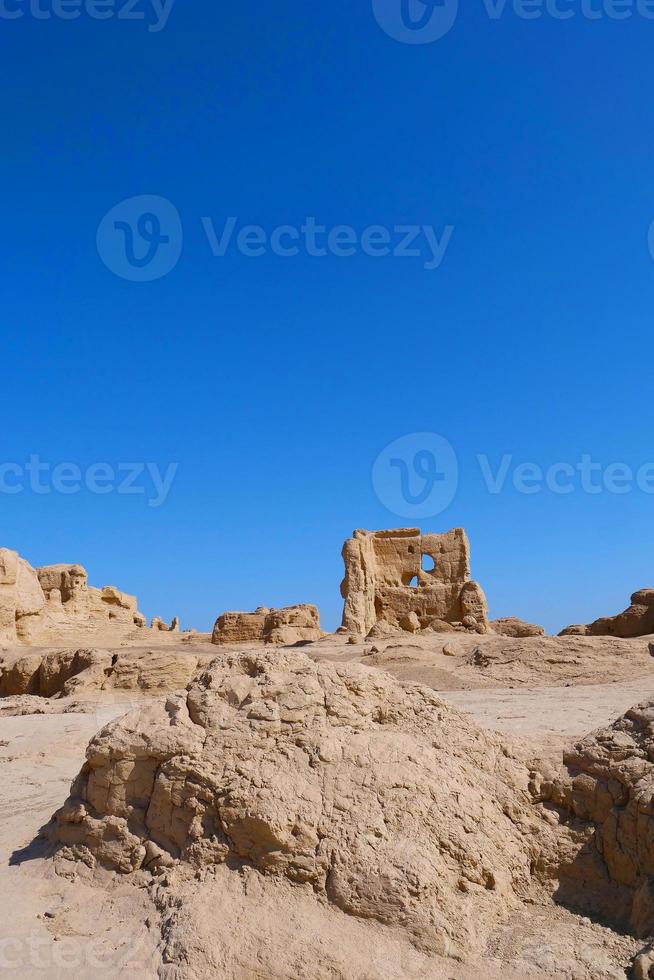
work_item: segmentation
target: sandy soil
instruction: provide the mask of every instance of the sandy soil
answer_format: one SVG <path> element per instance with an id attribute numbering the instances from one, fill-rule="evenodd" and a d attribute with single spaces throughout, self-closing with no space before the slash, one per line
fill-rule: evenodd
<path id="1" fill-rule="evenodd" d="M 126 712 L 143 693 L 110 690 L 102 694 L 85 691 L 83 701 L 51 702 L 57 713 L 11 716 L 11 703 L 0 704 L 0 890 L 4 910 L 0 926 L 0 971 L 14 977 L 81 978 L 174 976 L 162 969 L 160 919 L 148 890 L 117 880 L 102 891 L 81 876 L 60 877 L 47 857 L 48 844 L 39 833 L 66 797 L 71 781 L 80 769 L 89 737 L 110 720 Z M 525 640 L 457 635 L 348 644 L 342 636 L 330 637 L 302 649 L 313 658 L 335 662 L 356 661 L 388 671 L 402 680 L 429 684 L 484 726 L 520 737 L 537 752 L 545 742 L 555 752 L 562 742 L 612 721 L 633 704 L 654 695 L 654 660 L 648 651 L 652 638 L 634 641 L 537 638 Z M 494 937 L 484 974 L 489 978 L 553 977 L 593 980 L 593 965 L 605 958 L 602 976 L 623 977 L 640 944 L 558 909 L 537 910 L 524 921 L 512 921 Z M 370 978 L 382 978 L 384 970 L 373 968 L 375 937 L 379 929 L 334 915 L 304 924 L 309 940 L 313 930 L 349 950 L 370 948 Z M 465 964 L 425 962 L 399 949 L 400 976 L 461 980 L 479 976 L 477 969 Z M 166 636 L 155 649 L 184 657 L 215 653 L 204 636 L 186 640 Z M 251 940 L 258 925 L 247 920 L 240 894 L 224 894 Z M 551 972 L 563 948 L 577 947 L 576 961 Z M 272 930 L 270 942 L 290 942 L 270 920 L 262 929 Z M 222 889 L 209 882 L 204 900 L 218 902 Z M 151 637 L 137 645 L 138 656 L 155 647 Z M 261 898 L 275 905 L 274 890 Z M 306 912 L 297 907 L 298 923 Z"/>
<path id="2" fill-rule="evenodd" d="M 340 636 L 329 636 L 304 648 L 308 656 L 333 662 L 352 661 L 385 669 L 401 680 L 422 683 L 441 691 L 487 688 L 558 687 L 601 684 L 654 677 L 654 658 L 649 648 L 654 642 L 654 636 L 628 640 L 609 637 L 534 637 L 526 639 L 513 639 L 490 634 L 482 636 L 455 633 L 426 636 L 398 636 L 383 640 L 348 643 Z"/>
<path id="3" fill-rule="evenodd" d="M 125 712 L 122 705 L 107 705 L 90 714 L 70 714 L 0 718 L 0 893 L 3 897 L 2 926 L 0 932 L 0 972 L 16 978 L 42 976 L 57 980 L 70 977 L 73 970 L 78 977 L 117 977 L 132 965 L 138 977 L 155 976 L 151 961 L 154 944 L 145 925 L 149 904 L 146 895 L 126 886 L 107 895 L 83 882 L 57 876 L 47 856 L 48 845 L 38 834 L 68 793 L 69 785 L 83 761 L 86 744 L 100 725 Z"/>

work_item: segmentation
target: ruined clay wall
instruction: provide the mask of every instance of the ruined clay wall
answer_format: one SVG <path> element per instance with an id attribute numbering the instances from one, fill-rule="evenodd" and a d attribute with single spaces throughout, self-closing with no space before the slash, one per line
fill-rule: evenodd
<path id="1" fill-rule="evenodd" d="M 410 630 L 429 629 L 433 622 L 468 625 L 485 631 L 488 623 L 487 606 L 483 590 L 470 579 L 470 551 L 468 539 L 463 528 L 455 529 L 444 534 L 421 534 L 420 530 L 412 528 L 381 531 L 357 530 L 344 546 L 345 577 L 341 587 L 344 604 L 343 627 L 354 634 L 367 635 L 373 627 L 384 624 L 389 627 Z"/>
<path id="2" fill-rule="evenodd" d="M 318 609 L 312 605 L 303 604 L 279 609 L 270 609 L 266 607 L 259 607 L 254 613 L 232 612 L 224 613 L 217 619 L 212 636 L 212 643 L 220 645 L 262 642 L 269 644 L 286 645 L 297 642 L 319 640 L 322 634 Z"/>
<path id="3" fill-rule="evenodd" d="M 145 617 L 139 612 L 136 598 L 110 586 L 99 589 L 89 586 L 87 572 L 81 565 L 57 564 L 35 569 L 14 551 L 0 547 L 0 644 L 49 642 L 50 636 L 61 632 L 93 630 L 114 626 L 128 629 L 145 626 Z"/>

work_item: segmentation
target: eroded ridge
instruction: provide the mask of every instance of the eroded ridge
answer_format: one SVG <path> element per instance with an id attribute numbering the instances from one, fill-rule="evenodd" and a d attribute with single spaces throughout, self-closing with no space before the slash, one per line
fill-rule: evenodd
<path id="1" fill-rule="evenodd" d="M 144 868 L 158 873 L 176 863 L 200 869 L 213 865 L 252 869 L 311 890 L 348 914 L 407 928 L 420 945 L 442 951 L 444 939 L 462 949 L 534 891 L 532 868 L 551 828 L 538 815 L 530 797 L 528 769 L 513 757 L 499 736 L 483 731 L 426 687 L 400 684 L 388 675 L 358 665 L 315 663 L 298 651 L 228 653 L 217 659 L 190 684 L 187 691 L 133 713 L 101 730 L 91 741 L 84 766 L 64 807 L 57 813 L 54 833 L 62 856 L 128 874 Z"/>

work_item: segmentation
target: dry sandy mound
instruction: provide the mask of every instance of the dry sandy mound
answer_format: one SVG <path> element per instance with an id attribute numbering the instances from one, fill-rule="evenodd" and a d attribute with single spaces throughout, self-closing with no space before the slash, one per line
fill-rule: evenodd
<path id="1" fill-rule="evenodd" d="M 582 635 L 601 636 L 610 635 L 623 638 L 650 636 L 654 634 L 654 588 L 644 588 L 634 593 L 631 598 L 631 604 L 625 611 L 615 616 L 601 618 L 588 625 L 576 625 L 570 626 L 563 630 L 561 635 Z"/>
<path id="2" fill-rule="evenodd" d="M 651 937 L 654 932 L 654 700 L 633 707 L 612 725 L 594 732 L 576 743 L 564 756 L 565 770 L 543 786 L 543 797 L 556 805 L 568 819 L 570 838 L 568 853 L 559 870 L 560 878 L 559 897 L 570 905 L 599 917 L 613 926 L 643 938 Z"/>
<path id="3" fill-rule="evenodd" d="M 139 649 L 113 651 L 105 649 L 33 650 L 26 652 L 23 647 L 0 657 L 0 698 L 28 695 L 43 698 L 53 698 L 88 695 L 110 691 L 128 691 L 158 693 L 185 687 L 197 671 L 212 659 L 211 655 L 195 654 L 190 651 Z"/>
<path id="4" fill-rule="evenodd" d="M 36 715 L 83 714 L 93 714 L 97 710 L 92 701 L 68 699 L 49 699 L 28 695 L 0 697 L 0 717 L 16 717 Z"/>
<path id="5" fill-rule="evenodd" d="M 654 676 L 654 663 L 648 640 L 567 636 L 560 638 L 541 636 L 514 638 L 490 634 L 474 637 L 455 633 L 451 636 L 394 638 L 390 641 L 356 647 L 327 642 L 316 644 L 311 648 L 311 655 L 323 659 L 352 659 L 358 655 L 361 662 L 389 671 L 400 680 L 427 684 L 441 691 L 463 689 L 537 686 L 542 687 L 607 683 Z"/>
<path id="6" fill-rule="evenodd" d="M 150 705 L 102 729 L 89 744 L 86 762 L 56 820 L 55 834 L 66 856 L 128 874 L 144 867 L 159 873 L 170 867 L 251 869 L 312 893 L 329 906 L 353 916 L 402 927 L 424 950 L 441 951 L 478 947 L 486 933 L 535 890 L 531 869 L 550 829 L 533 806 L 528 789 L 528 769 L 512 758 L 498 736 L 485 732 L 425 687 L 402 685 L 388 675 L 358 665 L 315 663 L 297 651 L 225 653 L 190 684 L 187 692 Z"/>

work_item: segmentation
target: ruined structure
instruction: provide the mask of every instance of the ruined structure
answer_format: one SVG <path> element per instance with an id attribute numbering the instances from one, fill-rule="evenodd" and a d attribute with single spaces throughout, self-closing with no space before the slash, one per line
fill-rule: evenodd
<path id="1" fill-rule="evenodd" d="M 315 606 L 303 604 L 279 609 L 270 609 L 266 607 L 259 607 L 254 613 L 232 612 L 224 613 L 217 619 L 212 636 L 212 643 L 219 645 L 253 642 L 262 642 L 270 644 L 285 645 L 296 642 L 317 640 L 322 636 L 319 613 Z"/>
<path id="2" fill-rule="evenodd" d="M 379 631 L 396 628 L 414 632 L 425 629 L 444 630 L 448 625 L 484 632 L 488 630 L 488 613 L 486 599 L 481 587 L 470 579 L 470 552 L 468 539 L 463 529 L 459 528 L 443 534 L 423 534 L 417 529 L 403 529 L 380 531 L 357 530 L 344 546 L 345 578 L 340 589 L 344 599 L 343 628 L 354 634 L 367 635 L 375 628 Z"/>
<path id="3" fill-rule="evenodd" d="M 52 633 L 92 630 L 114 626 L 130 629 L 145 626 L 145 617 L 139 612 L 136 598 L 110 586 L 99 589 L 89 586 L 87 573 L 81 565 L 56 564 L 35 569 L 14 551 L 0 547 L 0 644 L 47 642 Z"/>
<path id="4" fill-rule="evenodd" d="M 35 570 L 15 552 L 3 547 L 0 551 L 0 642 L 15 642 L 20 639 L 27 639 L 37 623 L 43 616 L 46 600 Z"/>
<path id="5" fill-rule="evenodd" d="M 159 617 L 154 617 L 151 622 L 151 629 L 160 632 L 180 632 L 180 622 L 178 617 L 174 617 L 170 625 L 169 625 Z"/>
<path id="6" fill-rule="evenodd" d="M 544 627 L 526 622 L 516 617 L 506 617 L 489 623 L 490 631 L 499 635 L 515 638 L 524 638 L 542 636 L 546 635 Z"/>
<path id="7" fill-rule="evenodd" d="M 638 591 L 631 596 L 631 605 L 624 612 L 612 617 L 603 617 L 588 625 L 575 625 L 567 627 L 560 635 L 612 636 L 623 638 L 634 638 L 654 634 L 654 589 L 646 588 Z"/>
<path id="8" fill-rule="evenodd" d="M 37 577 L 44 594 L 48 600 L 47 609 L 50 620 L 65 623 L 75 620 L 83 623 L 87 621 L 101 623 L 109 621 L 128 626 L 145 626 L 145 618 L 139 611 L 136 597 L 123 593 L 111 585 L 100 589 L 88 585 L 88 576 L 86 571 L 81 565 L 70 565 L 58 564 L 37 569 Z"/>

